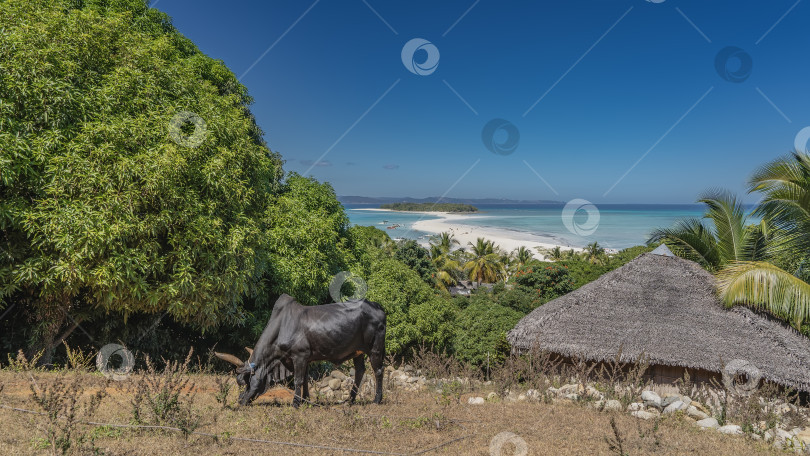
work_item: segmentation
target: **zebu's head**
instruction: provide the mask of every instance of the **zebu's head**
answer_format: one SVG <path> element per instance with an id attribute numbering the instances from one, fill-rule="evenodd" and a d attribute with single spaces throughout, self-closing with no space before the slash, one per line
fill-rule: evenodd
<path id="1" fill-rule="evenodd" d="M 214 353 L 216 357 L 232 364 L 236 367 L 236 377 L 237 383 L 241 386 L 247 385 L 250 381 L 252 375 L 254 374 L 256 365 L 253 361 L 253 351 L 251 348 L 245 347 L 249 354 L 249 358 L 244 362 L 234 355 L 225 353 Z"/>
<path id="2" fill-rule="evenodd" d="M 237 357 L 233 355 L 224 353 L 215 353 L 215 356 L 236 366 L 236 378 L 238 385 L 245 387 L 245 390 L 239 396 L 239 403 L 245 405 L 249 403 L 264 392 L 268 386 L 279 379 L 288 377 L 291 373 L 282 367 L 278 359 L 268 362 L 256 358 L 252 349 L 245 347 L 249 354 L 248 360 L 243 362 Z"/>

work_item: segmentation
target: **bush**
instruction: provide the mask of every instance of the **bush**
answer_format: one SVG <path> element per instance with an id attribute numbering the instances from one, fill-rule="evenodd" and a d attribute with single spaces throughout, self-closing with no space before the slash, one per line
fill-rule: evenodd
<path id="1" fill-rule="evenodd" d="M 538 294 L 527 290 L 521 287 L 516 287 L 510 290 L 505 290 L 496 296 L 497 302 L 500 305 L 514 310 L 524 315 L 530 312 L 540 305 L 545 302 Z"/>
<path id="2" fill-rule="evenodd" d="M 426 248 L 421 247 L 415 240 L 408 240 L 399 244 L 395 254 L 395 258 L 400 261 L 419 274 L 423 281 L 432 286 L 435 282 L 435 275 L 437 271 L 430 258 L 429 253 Z"/>
<path id="3" fill-rule="evenodd" d="M 456 322 L 456 332 L 454 340 L 454 347 L 455 355 L 458 359 L 479 365 L 484 365 L 487 360 L 487 353 L 489 353 L 491 362 L 499 351 L 505 333 L 513 328 L 523 315 L 515 310 L 490 302 L 471 302 L 469 306 L 459 312 Z"/>
<path id="4" fill-rule="evenodd" d="M 387 315 L 386 351 L 390 353 L 403 354 L 408 348 L 421 341 L 434 345 L 439 349 L 448 344 L 453 334 L 451 327 L 455 313 L 455 307 L 451 301 L 439 297 L 433 289 L 421 279 L 419 275 L 404 264 L 394 259 L 384 259 L 374 265 L 372 274 L 367 281 L 368 287 L 367 299 L 377 302 L 382 306 Z"/>
<path id="5" fill-rule="evenodd" d="M 550 300 L 563 295 L 575 289 L 574 283 L 572 279 L 567 266 L 555 263 L 541 262 L 531 262 L 516 272 L 511 281 L 521 290 L 534 293 L 542 302 L 546 302 Z"/>

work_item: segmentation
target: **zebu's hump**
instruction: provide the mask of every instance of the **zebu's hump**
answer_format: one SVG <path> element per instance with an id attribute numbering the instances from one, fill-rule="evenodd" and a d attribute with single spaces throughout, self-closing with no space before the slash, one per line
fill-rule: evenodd
<path id="1" fill-rule="evenodd" d="M 274 308 L 279 308 L 287 305 L 291 303 L 296 303 L 295 299 L 291 296 L 285 293 L 284 292 L 277 300 L 274 305 Z"/>

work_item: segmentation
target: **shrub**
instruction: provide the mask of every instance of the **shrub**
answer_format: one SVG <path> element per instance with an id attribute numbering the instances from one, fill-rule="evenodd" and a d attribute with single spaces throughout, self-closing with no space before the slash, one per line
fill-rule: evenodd
<path id="1" fill-rule="evenodd" d="M 520 289 L 530 292 L 534 292 L 542 302 L 546 302 L 550 300 L 563 295 L 575 289 L 574 283 L 567 266 L 555 263 L 541 262 L 532 262 L 517 271 L 512 278 L 513 283 Z"/>
<path id="2" fill-rule="evenodd" d="M 454 340 L 454 349 L 456 357 L 461 360 L 482 366 L 486 364 L 488 352 L 492 363 L 493 356 L 497 353 L 504 334 L 515 326 L 522 316 L 522 314 L 512 309 L 494 303 L 474 302 L 463 310 L 459 311 L 456 323 L 456 332 Z"/>

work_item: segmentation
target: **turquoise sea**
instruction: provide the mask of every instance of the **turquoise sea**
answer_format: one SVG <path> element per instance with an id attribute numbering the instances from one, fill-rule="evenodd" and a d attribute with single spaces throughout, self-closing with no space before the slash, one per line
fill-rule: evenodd
<path id="1" fill-rule="evenodd" d="M 598 222 L 593 229 L 588 220 L 589 213 L 583 210 L 574 213 L 574 226 L 585 227 L 579 233 L 568 229 L 563 220 L 563 205 L 476 205 L 481 212 L 453 222 L 544 236 L 558 244 L 578 247 L 596 241 L 605 248 L 620 249 L 645 244 L 652 230 L 659 227 L 671 227 L 677 220 L 688 217 L 703 217 L 704 206 L 697 204 L 675 205 L 625 204 L 596 204 L 598 212 Z M 369 211 L 361 209 L 379 207 L 376 205 L 346 204 L 345 208 L 352 224 L 377 227 L 387 232 L 393 238 L 427 240 L 429 233 L 412 230 L 411 226 L 415 221 L 438 217 L 416 213 Z M 385 229 L 395 224 L 402 225 L 394 229 Z"/>

